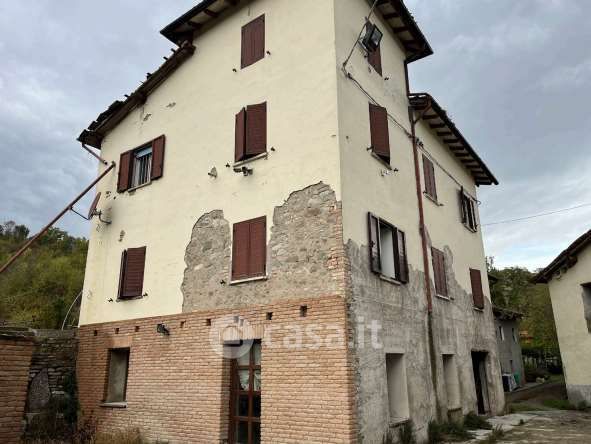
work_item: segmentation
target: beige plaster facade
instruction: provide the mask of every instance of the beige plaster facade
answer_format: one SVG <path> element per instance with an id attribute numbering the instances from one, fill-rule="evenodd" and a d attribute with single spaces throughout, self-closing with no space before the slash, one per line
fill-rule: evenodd
<path id="1" fill-rule="evenodd" d="M 577 255 L 577 262 L 572 267 L 560 272 L 549 281 L 549 287 L 563 365 L 569 399 L 574 405 L 584 400 L 591 405 L 591 288 L 582 286 L 591 283 L 591 245 Z"/>

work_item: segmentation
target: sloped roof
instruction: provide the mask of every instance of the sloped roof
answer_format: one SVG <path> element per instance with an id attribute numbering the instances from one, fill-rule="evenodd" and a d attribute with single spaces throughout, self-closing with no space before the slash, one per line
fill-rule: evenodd
<path id="1" fill-rule="evenodd" d="M 574 241 L 569 247 L 559 254 L 557 258 L 549 265 L 538 273 L 531 281 L 535 283 L 548 283 L 552 278 L 555 272 L 564 267 L 569 268 L 576 264 L 578 254 L 591 244 L 591 230 L 589 230 Z"/>
<path id="2" fill-rule="evenodd" d="M 493 308 L 493 312 L 496 319 L 503 320 L 518 320 L 522 319 L 524 315 L 522 313 L 497 306 L 495 305 Z"/>
<path id="3" fill-rule="evenodd" d="M 404 4 L 403 0 L 379 0 L 376 7 L 382 15 L 400 41 L 406 52 L 408 62 L 416 61 L 433 53 L 429 44 L 413 17 Z M 223 20 L 226 13 L 240 4 L 240 0 L 204 0 L 172 22 L 161 30 L 161 34 L 174 43 L 179 44 L 187 39 L 192 40 L 193 34 L 212 22 Z M 375 0 L 368 0 L 368 3 L 373 4 Z"/>
<path id="4" fill-rule="evenodd" d="M 437 102 L 432 96 L 427 93 L 412 93 L 409 97 L 411 106 L 417 111 L 421 113 L 421 119 L 425 121 L 436 133 L 442 142 L 447 145 L 450 150 L 455 156 L 471 173 L 477 185 L 498 185 L 499 183 L 491 171 L 464 137 L 443 108 Z"/>

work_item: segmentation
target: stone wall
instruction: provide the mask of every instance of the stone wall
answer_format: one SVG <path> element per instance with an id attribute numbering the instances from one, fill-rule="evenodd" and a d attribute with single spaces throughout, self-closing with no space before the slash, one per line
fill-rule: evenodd
<path id="1" fill-rule="evenodd" d="M 253 338 L 262 338 L 262 443 L 350 443 L 355 441 L 353 373 L 346 341 L 346 304 L 339 295 L 320 298 L 282 301 L 262 306 L 252 306 L 242 309 L 201 311 L 171 316 L 84 326 L 80 329 L 80 352 L 78 360 L 78 376 L 81 408 L 85 419 L 93 418 L 101 432 L 137 427 L 147 439 L 176 443 L 225 443 L 228 435 L 229 393 L 229 361 L 216 352 L 215 344 L 219 342 L 218 327 L 219 321 L 236 318 L 235 326 L 248 324 L 254 328 Z M 126 403 L 115 408 L 102 405 L 107 377 L 108 349 L 130 347 L 130 356 Z M 305 334 L 300 343 L 289 338 L 294 331 L 306 331 L 313 326 L 317 327 L 315 339 Z M 158 323 L 164 323 L 171 333 L 167 336 L 156 332 Z M 304 317 L 301 311 L 303 305 L 308 307 Z M 321 341 L 324 345 L 314 348 L 316 341 Z"/>
<path id="2" fill-rule="evenodd" d="M 343 269 L 344 251 L 342 236 L 341 204 L 336 199 L 334 191 L 326 184 L 320 183 L 292 193 L 283 205 L 275 208 L 267 251 L 267 279 L 236 285 L 230 284 L 231 252 L 232 246 L 231 227 L 220 210 L 213 211 L 202 216 L 194 226 L 191 240 L 186 250 L 185 261 L 187 265 L 182 286 L 184 299 L 183 312 L 216 308 L 242 307 L 301 297 L 311 298 L 335 294 L 345 294 L 345 277 Z"/>
<path id="3" fill-rule="evenodd" d="M 34 344 L 31 337 L 8 335 L 1 334 L 0 339 L 0 442 L 7 444 L 19 443 L 24 429 L 23 418 L 26 400 L 30 363 L 34 348 Z"/>

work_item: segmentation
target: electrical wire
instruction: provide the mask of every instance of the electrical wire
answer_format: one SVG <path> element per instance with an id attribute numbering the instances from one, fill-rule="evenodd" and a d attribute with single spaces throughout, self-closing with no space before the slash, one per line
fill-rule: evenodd
<path id="1" fill-rule="evenodd" d="M 567 212 L 586 207 L 590 207 L 591 203 L 587 203 L 564 209 L 552 211 L 535 215 L 528 216 L 507 220 L 500 221 L 491 223 L 482 224 L 483 227 L 503 224 L 516 222 L 528 220 L 541 217 Z"/>

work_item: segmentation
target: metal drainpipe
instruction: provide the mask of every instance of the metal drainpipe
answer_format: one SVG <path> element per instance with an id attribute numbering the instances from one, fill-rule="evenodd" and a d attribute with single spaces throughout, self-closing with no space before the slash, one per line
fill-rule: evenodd
<path id="1" fill-rule="evenodd" d="M 423 198 L 420 174 L 419 157 L 415 128 L 417 120 L 415 121 L 412 108 L 409 103 L 408 109 L 409 119 L 411 127 L 411 134 L 413 150 L 416 189 L 419 215 L 419 226 L 423 256 L 423 261 L 425 280 L 425 289 L 427 301 L 427 311 L 429 350 L 429 356 L 431 371 L 431 379 L 433 387 L 435 391 L 436 411 L 438 421 L 442 420 L 441 409 L 441 404 L 438 393 L 437 363 L 436 359 L 437 355 L 435 343 L 433 324 L 433 303 L 430 282 L 430 276 L 428 247 L 423 204 Z M 408 99 L 410 96 L 410 90 L 408 68 L 408 63 L 404 63 L 407 94 Z"/>

